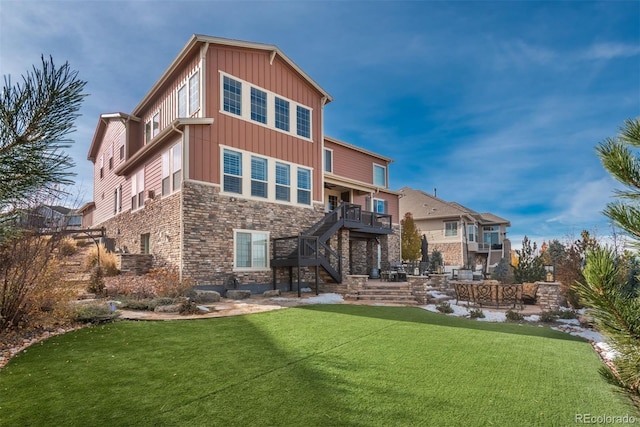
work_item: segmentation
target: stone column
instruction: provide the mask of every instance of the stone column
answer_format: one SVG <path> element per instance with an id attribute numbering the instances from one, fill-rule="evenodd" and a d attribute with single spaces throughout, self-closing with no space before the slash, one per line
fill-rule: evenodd
<path id="1" fill-rule="evenodd" d="M 556 282 L 536 282 L 537 287 L 537 303 L 542 309 L 549 310 L 558 310 L 560 306 L 560 283 Z"/>
<path id="2" fill-rule="evenodd" d="M 345 277 L 351 274 L 350 263 L 349 240 L 349 229 L 344 229 L 339 230 L 338 237 L 338 253 L 340 254 L 342 261 L 342 276 Z"/>

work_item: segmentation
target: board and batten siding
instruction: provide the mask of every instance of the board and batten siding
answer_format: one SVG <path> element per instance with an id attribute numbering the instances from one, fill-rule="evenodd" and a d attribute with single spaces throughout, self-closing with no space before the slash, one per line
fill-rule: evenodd
<path id="1" fill-rule="evenodd" d="M 325 148 L 333 150 L 333 174 L 339 176 L 362 182 L 369 184 L 373 184 L 373 165 L 376 164 L 386 167 L 388 177 L 388 162 L 369 154 L 334 143 L 325 139 Z"/>
<path id="2" fill-rule="evenodd" d="M 159 133 L 167 126 L 177 118 L 178 102 L 177 90 L 184 84 L 188 84 L 188 79 L 195 72 L 199 70 L 200 64 L 200 57 L 198 51 L 188 58 L 183 61 L 182 66 L 178 67 L 172 78 L 168 79 L 156 94 L 139 113 L 141 120 L 139 125 L 131 135 L 136 140 L 131 145 L 132 150 L 130 156 L 145 145 L 144 140 L 144 133 L 145 123 L 149 121 L 158 111 L 160 114 L 160 120 Z M 202 107 L 189 117 L 201 117 Z M 200 93 L 202 93 L 202 84 L 200 84 Z M 202 75 L 199 75 L 200 82 L 202 82 Z"/>
<path id="3" fill-rule="evenodd" d="M 109 121 L 98 151 L 94 165 L 94 192 L 93 197 L 96 207 L 92 220 L 92 225 L 97 225 L 114 216 L 115 202 L 114 192 L 119 185 L 122 185 L 124 190 L 126 186 L 124 177 L 116 175 L 114 172 L 126 159 L 120 159 L 119 150 L 120 144 L 124 144 L 125 132 L 125 125 L 119 120 L 110 119 Z M 113 151 L 113 161 L 112 168 L 109 168 L 109 158 L 112 149 Z M 100 165 L 101 157 L 103 160 L 103 178 L 100 177 Z M 123 196 L 122 208 L 125 209 L 126 201 Z"/>
<path id="4" fill-rule="evenodd" d="M 191 125 L 189 156 L 189 177 L 196 180 L 220 184 L 220 144 L 301 165 L 313 169 L 313 200 L 321 200 L 322 188 L 322 145 L 320 141 L 322 133 L 322 95 L 280 58 L 276 56 L 270 65 L 270 52 L 239 48 L 230 48 L 217 45 L 210 45 L 206 61 L 206 117 L 214 117 L 214 125 L 200 129 Z M 311 141 L 282 132 L 221 112 L 220 98 L 220 71 L 310 108 L 312 112 Z M 210 132 L 209 138 L 204 134 Z M 243 86 L 243 90 L 250 90 Z"/>

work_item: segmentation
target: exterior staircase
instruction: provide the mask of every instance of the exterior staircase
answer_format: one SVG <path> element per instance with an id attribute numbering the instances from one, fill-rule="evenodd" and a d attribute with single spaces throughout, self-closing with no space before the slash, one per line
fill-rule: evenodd
<path id="1" fill-rule="evenodd" d="M 356 300 L 372 304 L 378 303 L 404 305 L 417 305 L 418 303 L 407 282 L 386 282 L 373 280 L 369 280 L 366 285 L 365 289 L 356 291 L 356 295 L 352 295 Z"/>

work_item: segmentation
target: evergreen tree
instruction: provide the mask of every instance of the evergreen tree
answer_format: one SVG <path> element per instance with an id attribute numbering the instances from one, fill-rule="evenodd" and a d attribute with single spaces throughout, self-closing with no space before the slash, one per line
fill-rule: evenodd
<path id="1" fill-rule="evenodd" d="M 421 257 L 421 235 L 415 224 L 411 213 L 407 212 L 401 222 L 402 229 L 401 238 L 402 241 L 401 254 L 402 259 L 410 261 L 416 260 Z"/>
<path id="2" fill-rule="evenodd" d="M 620 272 L 621 258 L 612 248 L 588 248 L 584 272 L 584 282 L 575 284 L 576 289 L 585 305 L 592 309 L 599 329 L 610 338 L 610 344 L 618 354 L 614 361 L 615 371 L 603 370 L 603 374 L 606 378 L 629 392 L 636 404 L 640 407 L 640 298 L 635 282 L 631 283 L 625 278 L 629 276 Z M 606 170 L 617 180 L 625 186 L 624 190 L 617 191 L 618 200 L 608 204 L 603 213 L 633 238 L 637 249 L 640 244 L 640 158 L 636 150 L 640 147 L 640 119 L 628 119 L 624 124 L 617 138 L 608 138 L 596 147 L 596 151 Z"/>
<path id="3" fill-rule="evenodd" d="M 86 82 L 78 79 L 78 73 L 72 70 L 67 62 L 57 69 L 52 59 L 46 60 L 42 57 L 42 69 L 34 68 L 23 77 L 21 82 L 12 87 L 10 76 L 5 76 L 0 101 L 0 176 L 2 180 L 0 187 L 0 231 L 2 231 L 3 218 L 16 207 L 38 197 L 54 196 L 60 193 L 60 187 L 71 184 L 73 161 L 63 150 L 73 142 L 66 137 L 74 130 L 74 122 L 84 96 L 82 92 Z"/>
<path id="4" fill-rule="evenodd" d="M 523 283 L 539 281 L 545 278 L 544 262 L 540 256 L 536 255 L 537 246 L 535 242 L 531 243 L 527 236 L 524 236 L 522 243 L 522 249 L 516 251 L 518 258 L 517 264 L 513 266 L 514 270 L 514 275 L 516 283 Z"/>

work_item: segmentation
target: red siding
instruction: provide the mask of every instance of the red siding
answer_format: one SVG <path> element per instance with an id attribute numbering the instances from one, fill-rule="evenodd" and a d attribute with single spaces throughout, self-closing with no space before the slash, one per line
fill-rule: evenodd
<path id="1" fill-rule="evenodd" d="M 388 168 L 388 162 L 371 155 L 325 140 L 325 148 L 333 150 L 333 174 L 339 176 L 371 184 L 373 184 L 373 165 L 377 164 Z"/>
<path id="2" fill-rule="evenodd" d="M 276 56 L 272 64 L 269 63 L 269 52 L 211 45 L 208 51 L 206 77 L 207 117 L 214 117 L 214 125 L 209 127 L 211 135 L 208 140 L 203 136 L 199 144 L 192 139 L 193 150 L 190 154 L 190 159 L 198 175 L 208 182 L 219 183 L 219 144 L 225 145 L 309 167 L 314 170 L 314 200 L 321 200 L 322 189 L 321 170 L 321 117 L 322 113 L 321 102 L 322 95 L 283 61 Z M 312 109 L 312 142 L 255 124 L 245 120 L 220 113 L 220 70 L 255 85 L 304 105 Z M 200 171 L 198 163 L 201 158 L 202 164 Z"/>

